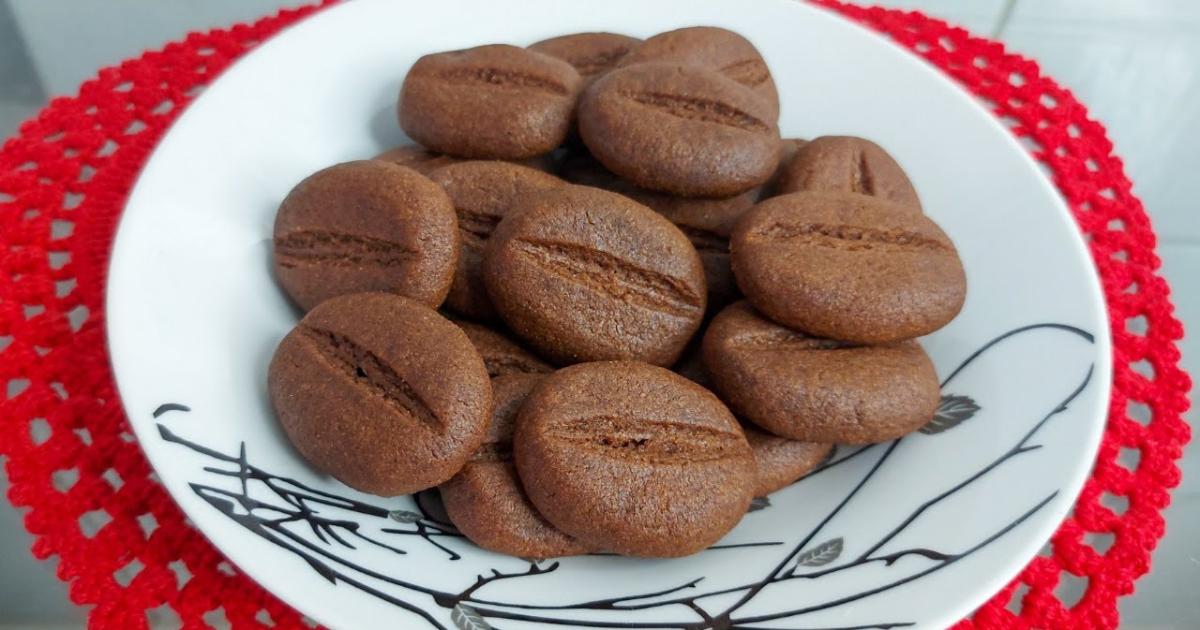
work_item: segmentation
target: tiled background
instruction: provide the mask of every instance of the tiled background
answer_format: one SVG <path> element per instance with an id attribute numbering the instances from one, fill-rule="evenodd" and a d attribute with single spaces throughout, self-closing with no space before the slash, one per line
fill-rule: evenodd
<path id="1" fill-rule="evenodd" d="M 964 25 L 976 33 L 999 37 L 1015 50 L 1038 59 L 1047 73 L 1073 90 L 1109 130 L 1160 236 L 1159 249 L 1181 318 L 1190 329 L 1200 331 L 1200 173 L 1200 2 L 1193 0 L 883 0 L 883 5 L 919 9 Z M 52 95 L 69 94 L 96 70 L 193 30 L 252 18 L 287 3 L 271 0 L 0 0 L 0 138 L 6 137 Z M 1137 594 L 1122 601 L 1123 627 L 1134 630 L 1200 628 L 1200 599 L 1195 596 L 1200 573 L 1200 456 L 1192 446 L 1184 459 L 1184 480 L 1167 515 L 1169 533 L 1155 554 L 1153 572 L 1137 584 Z M 35 562 L 28 552 L 31 542 L 20 524 L 20 513 L 0 500 L 0 629 L 80 627 L 85 614 L 68 603 L 65 586 L 53 576 L 53 564 Z M 1193 374 L 1200 374 L 1200 335 L 1184 341 L 1184 362 Z M 0 491 L 6 482 L 0 473 Z"/>

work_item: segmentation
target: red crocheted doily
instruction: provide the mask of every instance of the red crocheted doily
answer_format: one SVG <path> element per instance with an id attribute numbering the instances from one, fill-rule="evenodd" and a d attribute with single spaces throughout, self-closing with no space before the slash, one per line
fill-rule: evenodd
<path id="1" fill-rule="evenodd" d="M 185 628 L 204 627 L 222 613 L 237 627 L 297 627 L 305 623 L 301 616 L 231 567 L 202 535 L 190 526 L 153 474 L 131 434 L 116 393 L 105 346 L 103 304 L 107 266 L 116 223 L 137 173 L 174 118 L 224 68 L 264 39 L 315 10 L 312 6 L 228 29 L 199 34 L 102 71 L 73 97 L 55 99 L 0 149 L 0 384 L 18 392 L 0 403 L 0 448 L 12 486 L 7 496 L 16 506 L 29 508 L 24 525 L 37 538 L 32 551 L 39 558 L 59 557 L 58 577 L 69 582 L 72 602 L 92 607 L 90 621 L 95 627 L 146 628 L 148 610 L 177 614 Z M 1050 555 L 1041 555 L 959 628 L 1117 627 L 1117 599 L 1132 592 L 1165 528 L 1161 514 L 1181 476 L 1175 463 L 1191 433 L 1182 418 L 1191 381 L 1178 367 L 1181 324 L 1173 317 L 1168 286 L 1159 275 L 1154 233 L 1104 130 L 1074 97 L 1042 74 L 1034 62 L 1006 52 L 1002 45 L 916 13 L 851 6 L 832 0 L 816 1 L 889 36 L 940 68 L 988 103 L 1046 166 L 1086 236 L 1104 284 L 1114 341 L 1115 375 L 1107 429 L 1095 468 L 1071 514 L 1053 537 Z M 1063 572 L 1088 579 L 1085 595 L 1066 607 L 1054 594 Z M 1141 458 L 1133 471 L 1117 463 L 1121 449 L 1138 449 Z M 1125 498 L 1128 508 L 1118 513 L 1101 503 L 1105 494 Z M 1112 540 L 1104 552 L 1095 548 L 1097 537 Z"/>

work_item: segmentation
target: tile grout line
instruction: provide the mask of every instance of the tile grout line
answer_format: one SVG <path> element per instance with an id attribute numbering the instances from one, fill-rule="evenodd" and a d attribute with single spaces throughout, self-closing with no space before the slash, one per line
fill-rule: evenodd
<path id="1" fill-rule="evenodd" d="M 1005 0 L 1004 5 L 995 26 L 990 34 L 990 38 L 997 39 L 1001 37 L 1009 24 L 1017 6 L 1018 0 Z"/>

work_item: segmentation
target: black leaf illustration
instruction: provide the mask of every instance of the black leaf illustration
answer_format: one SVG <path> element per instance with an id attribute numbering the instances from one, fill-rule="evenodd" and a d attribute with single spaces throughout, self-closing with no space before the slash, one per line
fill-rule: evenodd
<path id="1" fill-rule="evenodd" d="M 771 506 L 769 498 L 764 496 L 765 497 L 756 497 L 752 499 L 748 512 L 753 512 L 765 509 Z"/>
<path id="2" fill-rule="evenodd" d="M 932 420 L 919 430 L 920 432 L 929 435 L 938 434 L 953 428 L 972 417 L 981 409 L 971 397 L 958 395 L 943 395 L 938 408 Z"/>
<path id="3" fill-rule="evenodd" d="M 841 554 L 843 547 L 843 539 L 839 537 L 824 542 L 813 548 L 800 554 L 797 559 L 797 565 L 816 567 L 827 565 L 837 559 Z"/>
<path id="4" fill-rule="evenodd" d="M 393 510 L 388 513 L 389 518 L 400 523 L 410 524 L 418 521 L 423 517 L 418 513 L 406 510 Z"/>
<path id="5" fill-rule="evenodd" d="M 451 620 L 459 630 L 492 630 L 491 625 L 471 606 L 459 603 L 454 608 L 451 614 Z"/>

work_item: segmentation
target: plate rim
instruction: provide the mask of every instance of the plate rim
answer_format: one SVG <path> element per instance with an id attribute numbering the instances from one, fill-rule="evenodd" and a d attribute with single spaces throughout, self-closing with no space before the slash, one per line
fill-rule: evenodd
<path id="1" fill-rule="evenodd" d="M 1098 400 L 1111 402 L 1113 365 L 1111 324 L 1102 282 L 1081 230 L 1058 189 L 1042 171 L 1039 164 L 1011 131 L 969 91 L 935 65 L 881 33 L 822 5 L 794 0 L 764 0 L 821 18 L 851 26 L 859 35 L 884 43 L 891 54 L 935 80 L 949 86 L 956 98 L 964 100 L 978 117 L 999 131 L 1011 150 L 1020 155 L 1023 166 L 1035 175 L 1032 179 L 1055 207 L 1055 220 L 1065 224 L 1070 237 L 1070 254 L 1089 271 L 1087 293 L 1092 297 L 1091 314 L 1101 327 L 1094 331 L 1094 377 Z M 1066 515 L 1072 510 L 1094 465 L 1107 423 L 1107 406 L 1101 402 L 1087 424 L 1089 431 L 1082 442 L 1080 462 L 1063 481 L 1063 493 L 1047 506 L 1049 517 L 1035 524 L 1035 531 L 1017 545 L 1021 552 L 1012 554 L 1002 567 L 973 590 L 971 596 L 944 608 L 928 622 L 936 626 L 947 626 L 965 618 L 1015 578 L 1057 531 Z M 324 6 L 273 34 L 257 46 L 241 55 L 206 85 L 204 90 L 172 121 L 142 163 L 130 189 L 113 235 L 111 253 L 105 275 L 105 287 L 110 285 L 129 208 L 134 205 L 139 189 L 174 133 L 197 116 L 197 105 L 216 91 L 229 76 L 245 72 L 249 61 L 278 45 L 281 39 L 332 14 L 382 4 L 388 0 L 360 0 Z M 303 614 L 325 625 L 329 620 L 320 608 L 286 597 L 265 585 L 275 580 L 252 564 L 237 562 L 227 551 L 227 545 L 207 534 L 187 503 L 179 500 L 174 490 L 163 481 L 162 486 L 182 513 L 197 523 L 196 530 L 227 559 L 274 597 Z M 111 290 L 104 295 L 105 337 L 117 392 L 127 417 L 133 417 L 125 403 L 117 348 L 110 331 L 114 306 Z M 145 447 L 147 442 L 158 436 L 151 433 L 151 424 L 129 422 L 144 456 L 156 472 L 164 462 Z"/>

